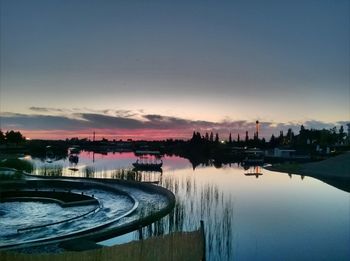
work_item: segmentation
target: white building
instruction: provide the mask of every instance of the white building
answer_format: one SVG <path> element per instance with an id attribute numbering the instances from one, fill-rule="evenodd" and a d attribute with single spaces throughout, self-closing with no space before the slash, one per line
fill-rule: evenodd
<path id="1" fill-rule="evenodd" d="M 273 151 L 265 151 L 265 156 L 279 158 L 291 158 L 295 156 L 296 150 L 292 149 L 284 149 L 274 148 Z"/>

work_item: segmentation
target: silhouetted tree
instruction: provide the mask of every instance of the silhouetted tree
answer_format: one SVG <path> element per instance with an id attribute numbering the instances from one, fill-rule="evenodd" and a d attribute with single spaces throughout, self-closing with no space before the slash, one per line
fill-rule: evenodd
<path id="1" fill-rule="evenodd" d="M 238 144 L 240 141 L 240 136 L 238 132 L 237 139 Z"/>
<path id="2" fill-rule="evenodd" d="M 219 137 L 218 133 L 216 133 L 215 138 L 215 143 L 219 143 Z"/>
<path id="3" fill-rule="evenodd" d="M 271 147 L 275 147 L 277 145 L 277 141 L 274 135 L 275 134 L 272 134 L 270 139 L 269 143 Z"/>
<path id="4" fill-rule="evenodd" d="M 307 136 L 307 132 L 308 132 L 303 125 L 301 125 L 298 137 L 297 136 L 297 141 L 298 145 L 302 147 L 306 146 L 308 137 Z"/>
<path id="5" fill-rule="evenodd" d="M 230 131 L 229 138 L 229 144 L 232 144 L 232 138 L 231 133 Z"/>
<path id="6" fill-rule="evenodd" d="M 0 143 L 4 143 L 5 141 L 5 137 L 4 133 L 0 130 Z"/>
<path id="7" fill-rule="evenodd" d="M 205 140 L 208 141 L 209 141 L 209 135 L 207 131 L 205 135 Z"/>
<path id="8" fill-rule="evenodd" d="M 283 145 L 284 143 L 284 138 L 283 131 L 280 131 L 280 134 L 278 138 L 278 143 L 279 145 Z"/>
<path id="9" fill-rule="evenodd" d="M 210 139 L 209 137 L 210 142 L 213 142 L 214 140 L 213 136 L 213 132 L 210 133 Z"/>
<path id="10" fill-rule="evenodd" d="M 16 132 L 12 130 L 11 131 L 7 131 L 5 135 L 6 141 L 11 143 L 15 143 L 17 144 L 22 142 L 25 141 L 25 137 L 23 136 L 22 135 L 19 131 Z"/>
<path id="11" fill-rule="evenodd" d="M 196 132 L 194 130 L 193 133 L 191 140 L 195 140 L 196 136 Z"/>
<path id="12" fill-rule="evenodd" d="M 287 134 L 286 139 L 288 144 L 292 144 L 293 143 L 294 135 L 294 134 L 291 128 L 289 128 Z"/>
<path id="13" fill-rule="evenodd" d="M 193 135 L 191 141 L 191 143 L 196 144 L 200 144 L 202 142 L 202 138 L 200 133 L 199 132 L 195 132 L 194 130 Z"/>
<path id="14" fill-rule="evenodd" d="M 339 129 L 338 142 L 341 142 L 345 139 L 343 138 L 347 135 L 344 133 L 344 128 L 342 125 Z"/>
<path id="15" fill-rule="evenodd" d="M 248 131 L 246 131 L 245 142 L 247 143 L 249 140 Z"/>

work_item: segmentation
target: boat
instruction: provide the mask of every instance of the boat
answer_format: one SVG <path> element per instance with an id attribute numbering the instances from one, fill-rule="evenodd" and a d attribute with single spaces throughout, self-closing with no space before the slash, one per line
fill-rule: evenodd
<path id="1" fill-rule="evenodd" d="M 137 150 L 133 153 L 137 156 L 140 157 L 148 155 L 154 156 L 158 158 L 162 157 L 162 155 L 160 151 L 152 150 Z"/>
<path id="2" fill-rule="evenodd" d="M 243 175 L 248 176 L 255 176 L 257 178 L 262 175 L 264 174 L 260 173 L 256 172 L 257 173 L 246 173 Z"/>
<path id="3" fill-rule="evenodd" d="M 138 160 L 132 164 L 136 170 L 151 170 L 149 171 L 156 170 L 161 170 L 163 164 L 162 160 L 158 160 L 153 162 L 154 161 L 144 161 Z"/>
<path id="4" fill-rule="evenodd" d="M 255 176 L 257 179 L 260 175 L 261 176 L 264 174 L 260 171 L 262 171 L 260 166 L 255 166 L 247 169 L 252 171 L 247 171 L 249 172 L 243 174 L 246 176 Z"/>
<path id="5" fill-rule="evenodd" d="M 161 159 L 160 152 L 156 151 L 136 151 L 135 155 L 137 155 L 138 159 L 132 165 L 134 166 L 135 170 L 154 171 L 161 171 L 161 170 L 163 163 Z"/>
<path id="6" fill-rule="evenodd" d="M 71 154 L 79 154 L 81 149 L 80 150 L 80 146 L 76 145 L 74 145 L 68 148 L 68 153 Z"/>

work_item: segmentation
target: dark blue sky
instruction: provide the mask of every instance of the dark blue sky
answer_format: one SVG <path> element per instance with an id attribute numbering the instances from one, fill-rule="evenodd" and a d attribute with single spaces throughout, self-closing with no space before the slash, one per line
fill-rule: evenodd
<path id="1" fill-rule="evenodd" d="M 331 123 L 350 119 L 349 68 L 349 22 L 350 0 L 323 1 L 319 0 L 269 1 L 122 1 L 6 0 L 1 0 L 1 112 L 33 114 L 32 106 L 67 110 L 78 109 L 82 112 L 93 110 L 129 110 L 137 114 L 156 114 L 183 118 L 191 120 L 228 121 L 257 119 L 280 123 L 317 120 Z"/>

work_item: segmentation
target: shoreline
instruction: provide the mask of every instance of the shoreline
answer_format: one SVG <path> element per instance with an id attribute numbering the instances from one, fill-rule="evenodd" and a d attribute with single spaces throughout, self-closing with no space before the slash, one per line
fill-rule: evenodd
<path id="1" fill-rule="evenodd" d="M 265 168 L 272 171 L 276 171 L 303 175 L 307 176 L 328 178 L 341 179 L 350 179 L 350 153 L 349 151 L 340 155 L 326 159 L 327 160 L 302 164 L 292 163 L 288 163 L 276 164 Z"/>
<path id="2" fill-rule="evenodd" d="M 350 193 L 350 150 L 340 155 L 321 161 L 302 164 L 292 163 L 287 163 L 277 164 L 264 168 L 271 171 L 307 176 L 318 179 L 330 185 L 342 190 Z"/>

